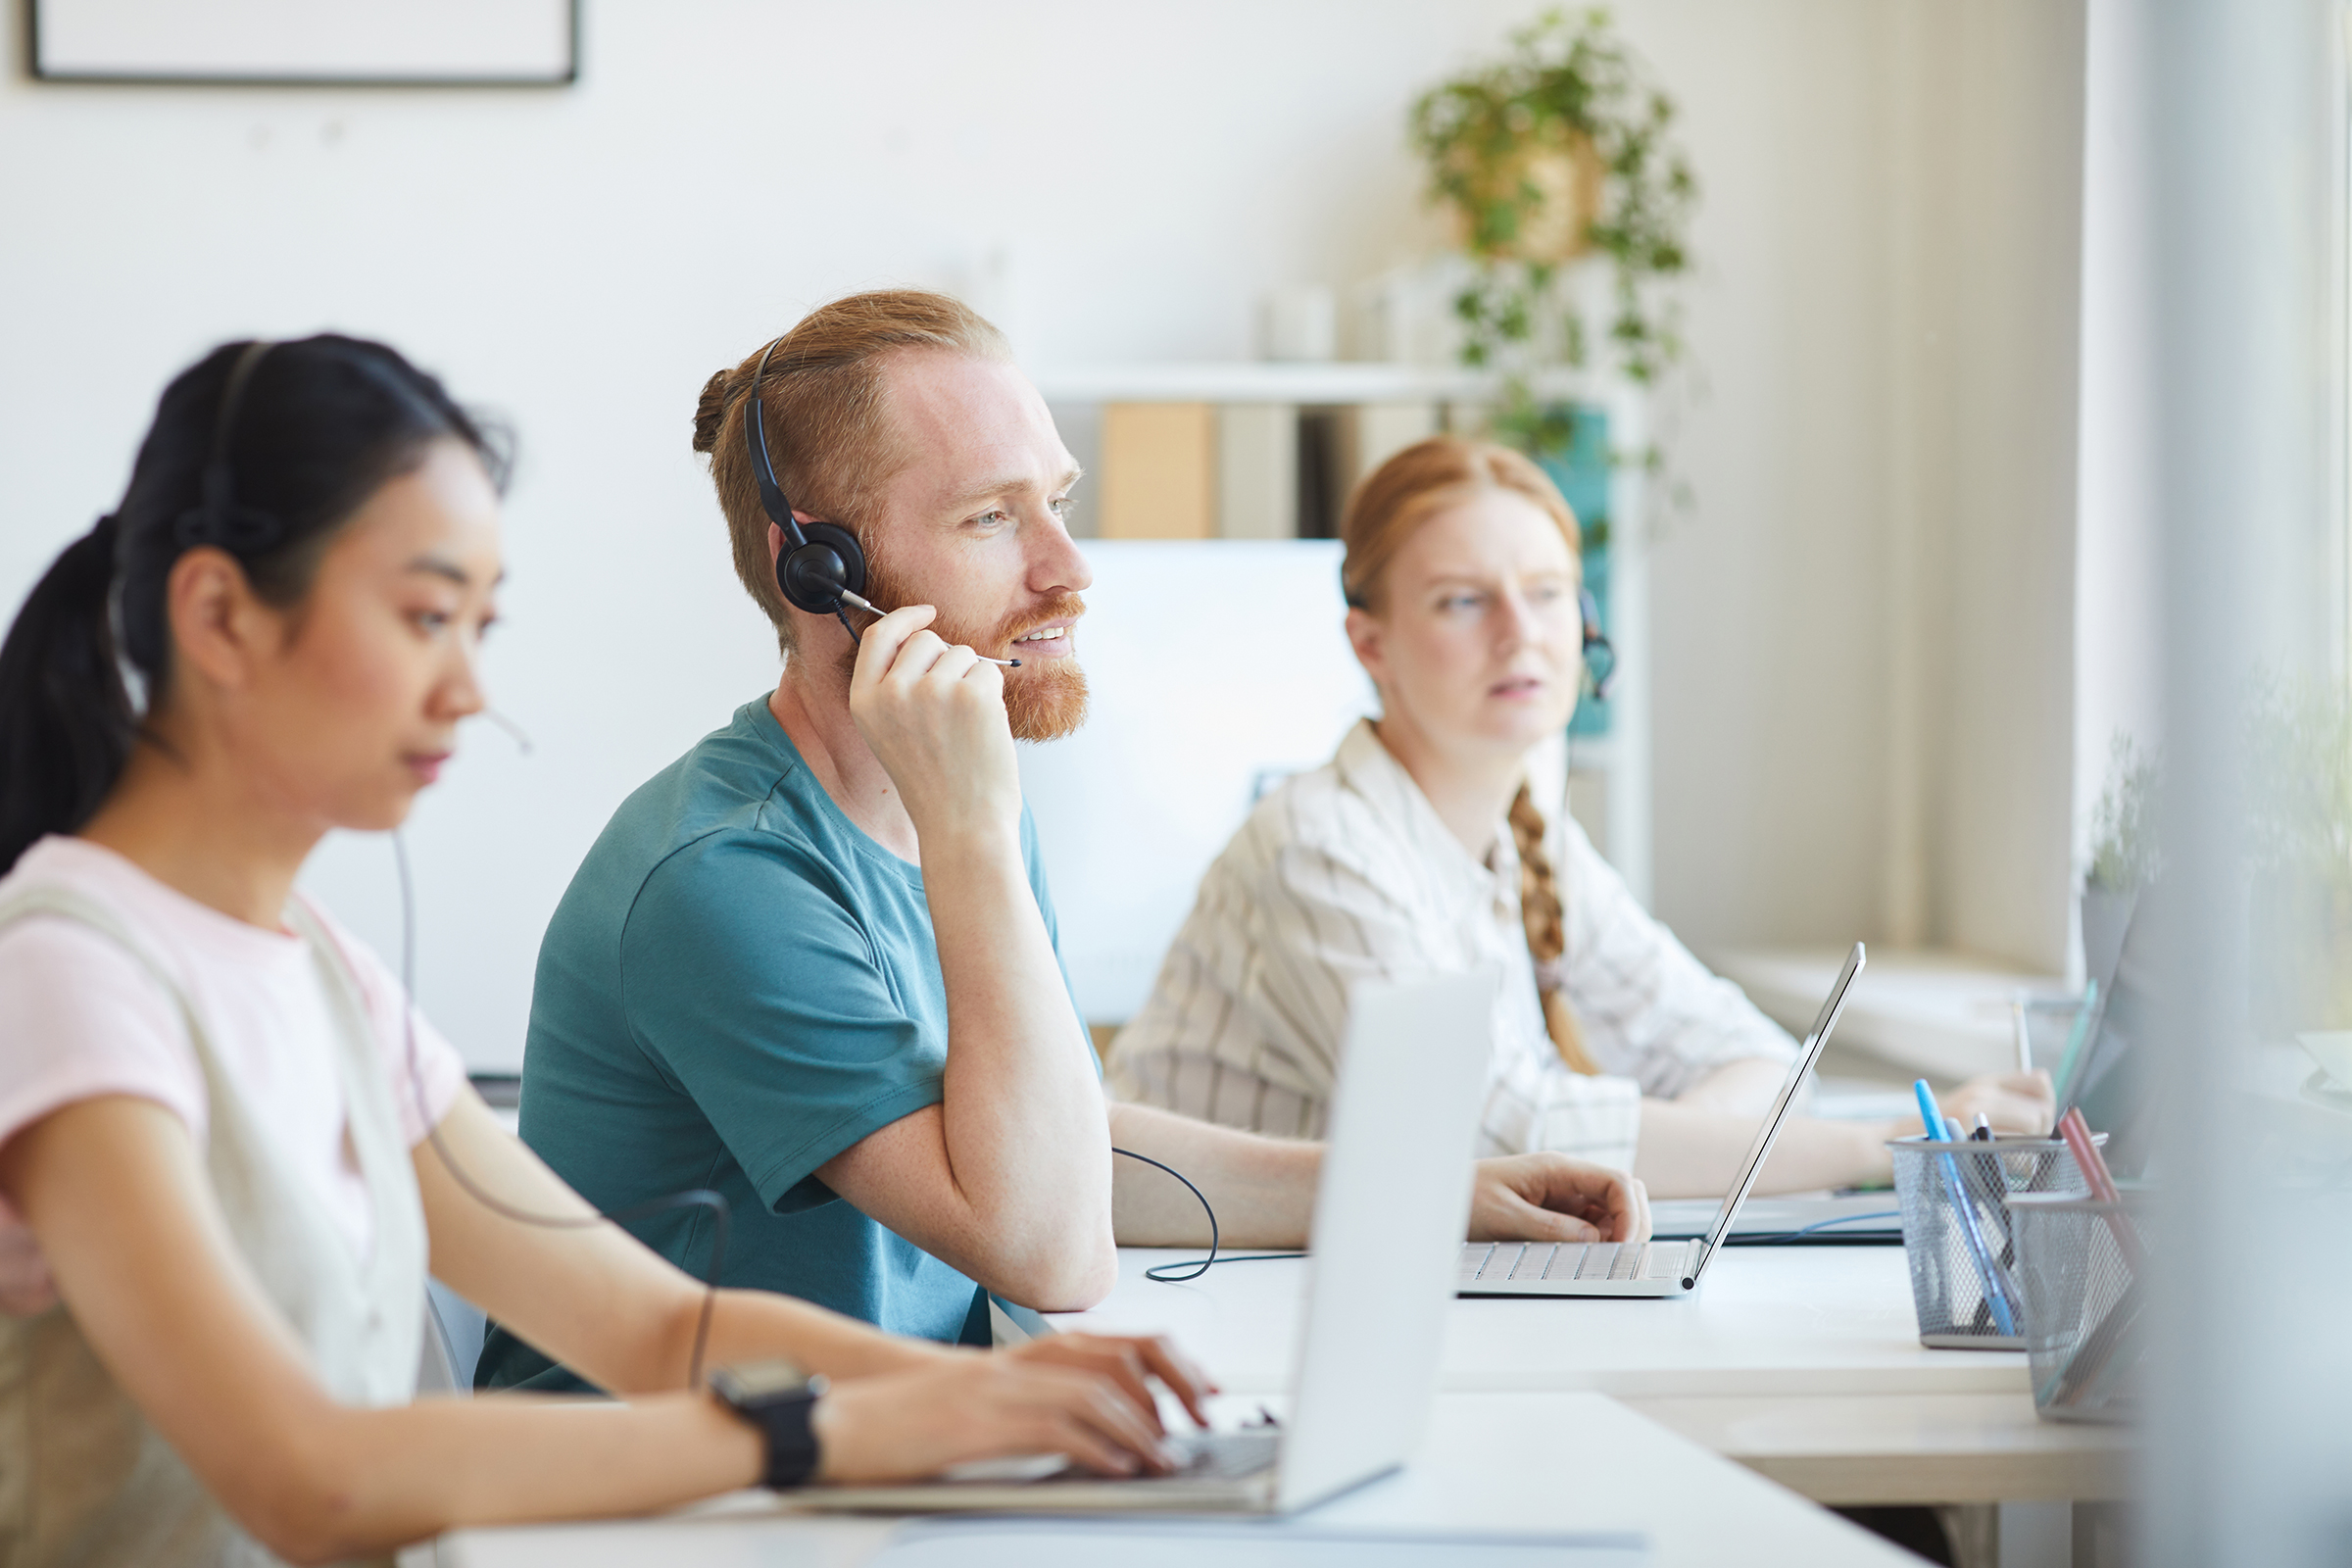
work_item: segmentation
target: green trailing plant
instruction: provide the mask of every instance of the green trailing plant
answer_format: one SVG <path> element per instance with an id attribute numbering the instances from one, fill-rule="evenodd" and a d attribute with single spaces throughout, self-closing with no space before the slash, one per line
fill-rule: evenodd
<path id="1" fill-rule="evenodd" d="M 1611 269 L 1611 307 L 1602 332 L 1618 368 L 1635 383 L 1653 384 L 1684 356 L 1678 301 L 1663 285 L 1688 270 L 1687 225 L 1698 190 L 1689 161 L 1670 135 L 1676 107 L 1615 34 L 1607 10 L 1551 11 L 1512 35 L 1506 59 L 1427 91 L 1410 110 L 1410 141 L 1428 166 L 1431 193 L 1457 213 L 1474 277 L 1455 297 L 1465 366 L 1503 372 L 1503 403 L 1494 418 L 1497 435 L 1537 454 L 1564 452 L 1575 434 L 1571 410 L 1537 398 L 1532 379 L 1544 368 L 1585 366 L 1592 360 L 1591 330 L 1562 275 L 1578 254 L 1594 253 Z M 1653 468 L 1661 461 L 1654 448 L 1639 456 Z"/>
<path id="2" fill-rule="evenodd" d="M 2093 890 L 2121 893 L 2134 892 L 2154 879 L 2159 866 L 2156 837 L 2156 800 L 2162 781 L 2157 760 L 2142 756 L 2131 737 L 2119 731 L 2111 740 L 2109 771 L 2092 815 L 2090 859 L 2085 884 Z"/>

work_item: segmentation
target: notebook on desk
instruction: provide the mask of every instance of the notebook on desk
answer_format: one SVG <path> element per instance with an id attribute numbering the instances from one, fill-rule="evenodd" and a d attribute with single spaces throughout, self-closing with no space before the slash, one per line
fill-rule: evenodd
<path id="1" fill-rule="evenodd" d="M 1467 976 L 1361 983 L 1351 995 L 1344 1070 L 1335 1093 L 1312 1227 L 1309 1280 L 1287 1428 L 1176 1437 L 1182 1469 L 1162 1477 L 1105 1479 L 1071 1471 L 1056 1455 L 967 1468 L 946 1480 L 911 1485 L 806 1489 L 793 1499 L 810 1508 L 900 1513 L 1294 1512 L 1399 1467 L 1418 1444 L 1435 1393 L 1454 1258 L 1470 1208 L 1476 1128 L 1484 1091 L 1497 975 L 1488 970 Z"/>
<path id="2" fill-rule="evenodd" d="M 1899 1209 L 1892 1190 L 1748 1199 L 1723 1240 L 1725 1246 L 1902 1246 Z M 1721 1208 L 1720 1200 L 1666 1200 L 1651 1201 L 1652 1240 L 1699 1240 L 1707 1235 Z"/>
<path id="3" fill-rule="evenodd" d="M 1706 1234 L 1694 1240 L 1654 1239 L 1645 1243 L 1544 1244 L 1472 1243 L 1461 1249 L 1456 1293 L 1465 1296 L 1616 1297 L 1656 1298 L 1685 1294 L 1695 1288 L 1707 1265 L 1725 1245 L 1807 1073 L 1816 1064 L 1842 1011 L 1848 989 L 1867 960 L 1862 943 L 1852 949 L 1776 1100 L 1767 1112 L 1743 1165 Z"/>

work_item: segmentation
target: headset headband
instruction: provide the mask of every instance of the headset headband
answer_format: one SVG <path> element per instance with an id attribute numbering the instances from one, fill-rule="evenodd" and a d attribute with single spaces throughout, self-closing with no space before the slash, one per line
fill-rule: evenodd
<path id="1" fill-rule="evenodd" d="M 743 425 L 754 473 L 764 512 L 788 536 L 794 548 L 807 544 L 807 538 L 775 476 L 764 438 L 762 406 L 760 396 L 765 366 L 779 338 L 771 340 L 760 357 L 749 392 Z"/>
<path id="2" fill-rule="evenodd" d="M 233 364 L 222 392 L 210 451 L 200 480 L 198 505 L 180 515 L 175 532 L 181 549 L 210 546 L 248 556 L 275 545 L 282 530 L 276 516 L 260 509 L 235 504 L 228 446 L 251 375 L 267 353 L 276 346 L 273 340 L 257 339 L 247 345 Z"/>

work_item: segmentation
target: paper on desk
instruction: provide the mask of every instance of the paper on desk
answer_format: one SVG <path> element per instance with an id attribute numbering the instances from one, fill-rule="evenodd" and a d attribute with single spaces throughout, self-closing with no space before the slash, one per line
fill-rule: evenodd
<path id="1" fill-rule="evenodd" d="M 1122 1568 L 1200 1568 L 1205 1559 L 1222 1568 L 1443 1568 L 1456 1563 L 1478 1568 L 1636 1568 L 1648 1560 L 1646 1539 L 1639 1534 L 1608 1532 L 1494 1535 L 1324 1529 L 1283 1521 L 1200 1523 L 1162 1518 L 1132 1521 L 1010 1519 L 925 1521 L 903 1525 L 871 1562 L 880 1568 L 1095 1568 L 1113 1560 Z"/>

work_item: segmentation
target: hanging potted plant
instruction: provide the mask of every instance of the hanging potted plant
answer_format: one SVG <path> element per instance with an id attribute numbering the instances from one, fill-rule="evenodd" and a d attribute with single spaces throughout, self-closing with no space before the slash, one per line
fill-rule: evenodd
<path id="1" fill-rule="evenodd" d="M 1410 110 L 1410 140 L 1428 167 L 1431 196 L 1448 207 L 1473 274 L 1454 299 L 1464 365 L 1503 372 L 1503 401 L 1494 417 L 1495 433 L 1541 457 L 1563 453 L 1574 439 L 1574 410 L 1539 401 L 1532 380 L 1543 369 L 1591 364 L 1592 331 L 1563 276 L 1571 265 L 1592 258 L 1609 269 L 1611 304 L 1600 331 L 1616 369 L 1638 384 L 1652 384 L 1683 356 L 1677 302 L 1662 284 L 1688 270 L 1687 225 L 1697 188 L 1689 162 L 1669 134 L 1676 108 L 1615 35 L 1605 9 L 1571 14 L 1554 9 L 1512 35 L 1505 59 L 1431 89 Z"/>
<path id="2" fill-rule="evenodd" d="M 1676 503 L 1681 498 L 1655 443 L 1622 454 L 1610 442 L 1605 411 L 1544 399 L 1536 391 L 1542 371 L 1592 365 L 1596 326 L 1609 366 L 1636 384 L 1652 385 L 1684 355 L 1677 301 L 1667 284 L 1689 269 L 1686 229 L 1697 187 L 1687 158 L 1669 135 L 1676 108 L 1616 36 L 1605 9 L 1552 11 L 1513 34 L 1506 58 L 1432 88 L 1410 110 L 1410 142 L 1428 167 L 1430 195 L 1449 209 L 1471 273 L 1453 299 L 1463 365 L 1501 373 L 1492 432 L 1544 464 L 1583 526 L 1585 576 L 1608 626 L 1609 472 L 1617 463 L 1634 460 L 1649 469 Z M 1589 263 L 1607 269 L 1609 305 L 1602 320 L 1589 322 L 1571 273 Z M 1580 703 L 1570 733 L 1596 736 L 1610 727 L 1605 704 Z"/>

